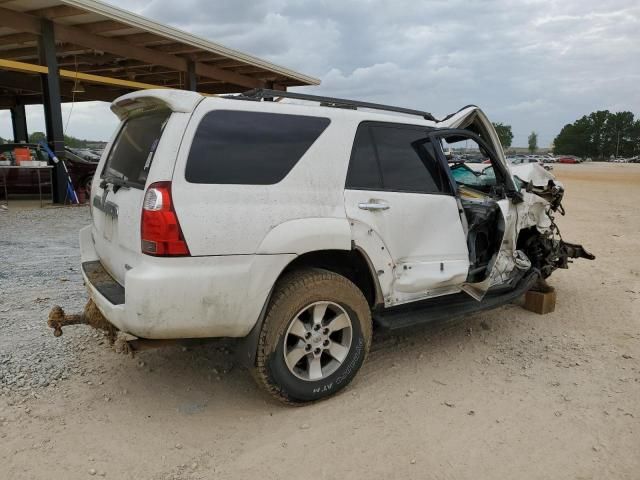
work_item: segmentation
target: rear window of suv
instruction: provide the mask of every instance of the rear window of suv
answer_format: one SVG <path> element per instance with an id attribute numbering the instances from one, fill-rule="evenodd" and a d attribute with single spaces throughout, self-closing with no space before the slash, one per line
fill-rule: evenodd
<path id="1" fill-rule="evenodd" d="M 125 184 L 140 188 L 144 188 L 153 157 L 164 128 L 171 112 L 167 110 L 146 113 L 127 119 L 121 129 L 108 155 L 101 178 L 112 178 Z"/>
<path id="2" fill-rule="evenodd" d="M 237 184 L 268 185 L 278 183 L 286 176 L 331 122 L 328 118 L 259 112 L 217 110 L 206 114 L 197 128 L 186 165 L 185 178 L 189 183 L 212 184 Z"/>

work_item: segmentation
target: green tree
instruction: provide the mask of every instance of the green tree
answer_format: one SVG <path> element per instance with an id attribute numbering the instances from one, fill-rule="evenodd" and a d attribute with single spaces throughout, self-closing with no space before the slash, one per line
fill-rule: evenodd
<path id="1" fill-rule="evenodd" d="M 622 112 L 612 113 L 606 110 L 589 113 L 572 123 L 564 126 L 554 141 L 554 154 L 569 154 L 603 160 L 613 156 L 627 157 L 640 154 L 640 120 L 635 120 L 632 112 Z"/>
<path id="2" fill-rule="evenodd" d="M 508 148 L 512 145 L 513 135 L 511 125 L 505 125 L 501 123 L 493 123 L 493 125 L 504 149 Z"/>
<path id="3" fill-rule="evenodd" d="M 78 148 L 82 148 L 86 147 L 87 140 L 78 139 L 72 136 L 64 135 L 64 142 L 66 146 Z M 29 135 L 29 143 L 39 143 L 42 139 L 46 141 L 46 137 L 45 133 L 41 132 L 34 132 Z"/>
<path id="4" fill-rule="evenodd" d="M 41 141 L 41 140 L 45 140 L 46 142 L 46 135 L 42 132 L 32 132 L 29 136 L 29 143 L 37 143 Z"/>
<path id="5" fill-rule="evenodd" d="M 619 156 L 631 156 L 634 152 L 633 144 L 634 140 L 634 127 L 637 122 L 634 122 L 634 117 L 632 113 L 627 111 L 610 114 L 608 119 L 604 128 L 603 143 L 603 151 L 610 155 Z"/>
<path id="6" fill-rule="evenodd" d="M 537 151 L 538 145 L 537 143 L 538 137 L 537 133 L 533 130 L 530 135 L 528 137 L 528 148 L 530 153 L 534 153 Z"/>

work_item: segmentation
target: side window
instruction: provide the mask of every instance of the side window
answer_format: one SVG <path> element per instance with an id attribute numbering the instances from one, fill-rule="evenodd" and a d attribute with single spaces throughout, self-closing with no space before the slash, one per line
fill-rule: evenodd
<path id="1" fill-rule="evenodd" d="M 363 125 L 358 128 L 355 139 L 348 171 L 345 187 L 349 189 L 382 190 L 382 180 L 374 146 L 372 140 L 371 132 L 368 126 Z"/>
<path id="2" fill-rule="evenodd" d="M 331 121 L 327 118 L 258 112 L 216 110 L 205 115 L 198 126 L 187 161 L 185 177 L 189 183 L 222 184 L 241 184 L 268 185 L 277 183 L 285 177 L 327 127 Z"/>
<path id="3" fill-rule="evenodd" d="M 398 126 L 383 126 L 378 125 L 370 127 L 376 147 L 382 176 L 383 186 L 385 190 L 421 193 L 440 193 L 447 192 L 439 164 L 435 155 L 433 146 L 429 140 L 424 129 Z"/>

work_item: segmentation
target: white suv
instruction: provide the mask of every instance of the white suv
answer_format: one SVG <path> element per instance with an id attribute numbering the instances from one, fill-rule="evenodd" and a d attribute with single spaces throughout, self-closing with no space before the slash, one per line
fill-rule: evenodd
<path id="1" fill-rule="evenodd" d="M 481 110 L 471 105 L 438 122 L 427 112 L 263 89 L 234 97 L 207 97 L 186 91 L 146 90 L 119 97 L 111 107 L 122 121 L 100 161 L 93 184 L 91 203 L 93 224 L 80 231 L 82 270 L 93 303 L 113 328 L 143 339 L 244 337 L 244 352 L 260 383 L 277 398 L 290 403 L 310 402 L 337 392 L 351 381 L 367 356 L 374 325 L 391 329 L 501 305 L 524 293 L 538 279 L 567 264 L 568 257 L 593 257 L 579 246 L 561 242 L 551 214 L 561 208 L 562 186 L 537 165 L 509 167 L 493 127 Z M 449 166 L 443 149 L 471 143 L 492 163 L 480 173 L 463 165 Z"/>

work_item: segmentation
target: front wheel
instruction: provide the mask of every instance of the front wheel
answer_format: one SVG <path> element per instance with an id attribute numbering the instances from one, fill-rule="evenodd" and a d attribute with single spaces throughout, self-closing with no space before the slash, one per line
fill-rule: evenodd
<path id="1" fill-rule="evenodd" d="M 308 269 L 287 274 L 277 285 L 261 330 L 256 359 L 255 376 L 261 386 L 278 399 L 287 403 L 297 404 L 314 401 L 332 395 L 346 386 L 354 377 L 364 361 L 371 343 L 372 331 L 370 308 L 360 289 L 345 277 L 329 271 L 317 269 Z"/>

